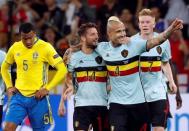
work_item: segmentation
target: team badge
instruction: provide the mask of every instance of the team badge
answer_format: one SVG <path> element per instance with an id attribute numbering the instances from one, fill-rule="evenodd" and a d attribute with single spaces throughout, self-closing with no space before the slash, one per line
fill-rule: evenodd
<path id="1" fill-rule="evenodd" d="M 79 125 L 79 121 L 75 121 L 74 126 L 77 128 Z"/>
<path id="2" fill-rule="evenodd" d="M 102 57 L 98 56 L 95 58 L 95 61 L 99 64 L 103 63 L 102 62 Z"/>
<path id="3" fill-rule="evenodd" d="M 159 45 L 156 49 L 159 54 L 163 53 L 162 52 L 162 49 Z"/>
<path id="4" fill-rule="evenodd" d="M 33 55 L 33 59 L 37 59 L 39 55 L 38 52 L 34 52 Z"/>
<path id="5" fill-rule="evenodd" d="M 128 50 L 123 50 L 121 53 L 121 54 L 125 59 L 128 55 Z"/>

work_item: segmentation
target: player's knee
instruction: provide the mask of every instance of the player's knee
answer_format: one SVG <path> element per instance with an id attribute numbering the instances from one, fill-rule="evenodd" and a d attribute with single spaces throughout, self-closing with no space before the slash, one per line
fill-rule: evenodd
<path id="1" fill-rule="evenodd" d="M 5 126 L 4 131 L 15 131 L 17 126 L 15 123 L 11 123 L 9 122 L 5 124 Z"/>

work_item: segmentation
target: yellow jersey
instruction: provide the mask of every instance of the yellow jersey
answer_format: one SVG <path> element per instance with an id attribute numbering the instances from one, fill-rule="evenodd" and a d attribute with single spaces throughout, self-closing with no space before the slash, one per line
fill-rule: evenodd
<path id="1" fill-rule="evenodd" d="M 5 59 L 5 60 L 8 64 L 12 64 L 15 62 L 17 66 L 17 76 L 15 84 L 15 86 L 24 96 L 28 96 L 29 97 L 34 95 L 36 91 L 43 87 L 47 85 L 48 79 L 48 69 L 49 65 L 54 66 L 59 63 L 62 62 L 62 59 L 57 53 L 50 43 L 48 43 L 42 40 L 37 38 L 35 43 L 32 48 L 26 48 L 22 42 L 23 41 L 16 42 L 11 46 L 9 50 Z"/>

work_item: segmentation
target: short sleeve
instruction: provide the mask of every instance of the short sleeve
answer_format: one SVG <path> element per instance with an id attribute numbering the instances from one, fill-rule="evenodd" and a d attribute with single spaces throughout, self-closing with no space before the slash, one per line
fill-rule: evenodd
<path id="1" fill-rule="evenodd" d="M 69 62 L 68 67 L 68 71 L 70 72 L 74 72 L 74 67 L 71 62 L 70 64 Z"/>
<path id="2" fill-rule="evenodd" d="M 134 50 L 136 50 L 139 54 L 143 54 L 141 53 L 148 51 L 147 48 L 147 40 L 139 39 L 131 39 L 130 43 L 134 45 Z"/>
<path id="3" fill-rule="evenodd" d="M 74 72 L 74 69 L 76 65 L 77 59 L 75 59 L 73 53 L 70 58 L 70 62 L 69 60 L 67 67 L 68 65 L 68 71 L 70 72 Z"/>
<path id="4" fill-rule="evenodd" d="M 171 54 L 170 43 L 167 39 L 163 44 L 165 45 L 163 47 L 165 48 L 163 53 L 162 54 L 162 61 L 167 62 L 165 61 L 169 61 L 170 58 L 171 60 Z"/>
<path id="5" fill-rule="evenodd" d="M 102 56 L 103 53 L 105 49 L 108 44 L 108 42 L 100 42 L 99 44 L 98 42 L 97 48 L 95 50 L 98 54 Z"/>

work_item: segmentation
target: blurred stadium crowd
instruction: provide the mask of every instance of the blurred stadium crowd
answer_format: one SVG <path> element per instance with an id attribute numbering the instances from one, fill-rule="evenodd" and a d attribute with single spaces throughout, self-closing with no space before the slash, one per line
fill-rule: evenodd
<path id="1" fill-rule="evenodd" d="M 172 60 L 177 70 L 178 74 L 178 80 L 180 87 L 183 87 L 180 92 L 189 92 L 189 0 L 121 0 L 0 0 L 0 49 L 7 50 L 13 42 L 19 40 L 19 34 L 18 29 L 20 24 L 24 22 L 32 22 L 36 27 L 38 36 L 46 41 L 50 42 L 55 48 L 62 57 L 64 53 L 69 46 L 68 41 L 72 39 L 77 32 L 78 28 L 82 23 L 89 22 L 94 22 L 98 25 L 99 29 L 100 37 L 100 41 L 107 41 L 106 32 L 106 24 L 107 20 L 110 16 L 115 15 L 119 17 L 123 21 L 126 26 L 126 31 L 128 36 L 132 36 L 138 32 L 137 21 L 137 15 L 140 10 L 144 8 L 150 8 L 154 13 L 156 17 L 156 23 L 155 32 L 162 32 L 175 18 L 179 18 L 183 20 L 184 24 L 184 30 L 173 33 L 170 38 L 172 56 Z"/>

